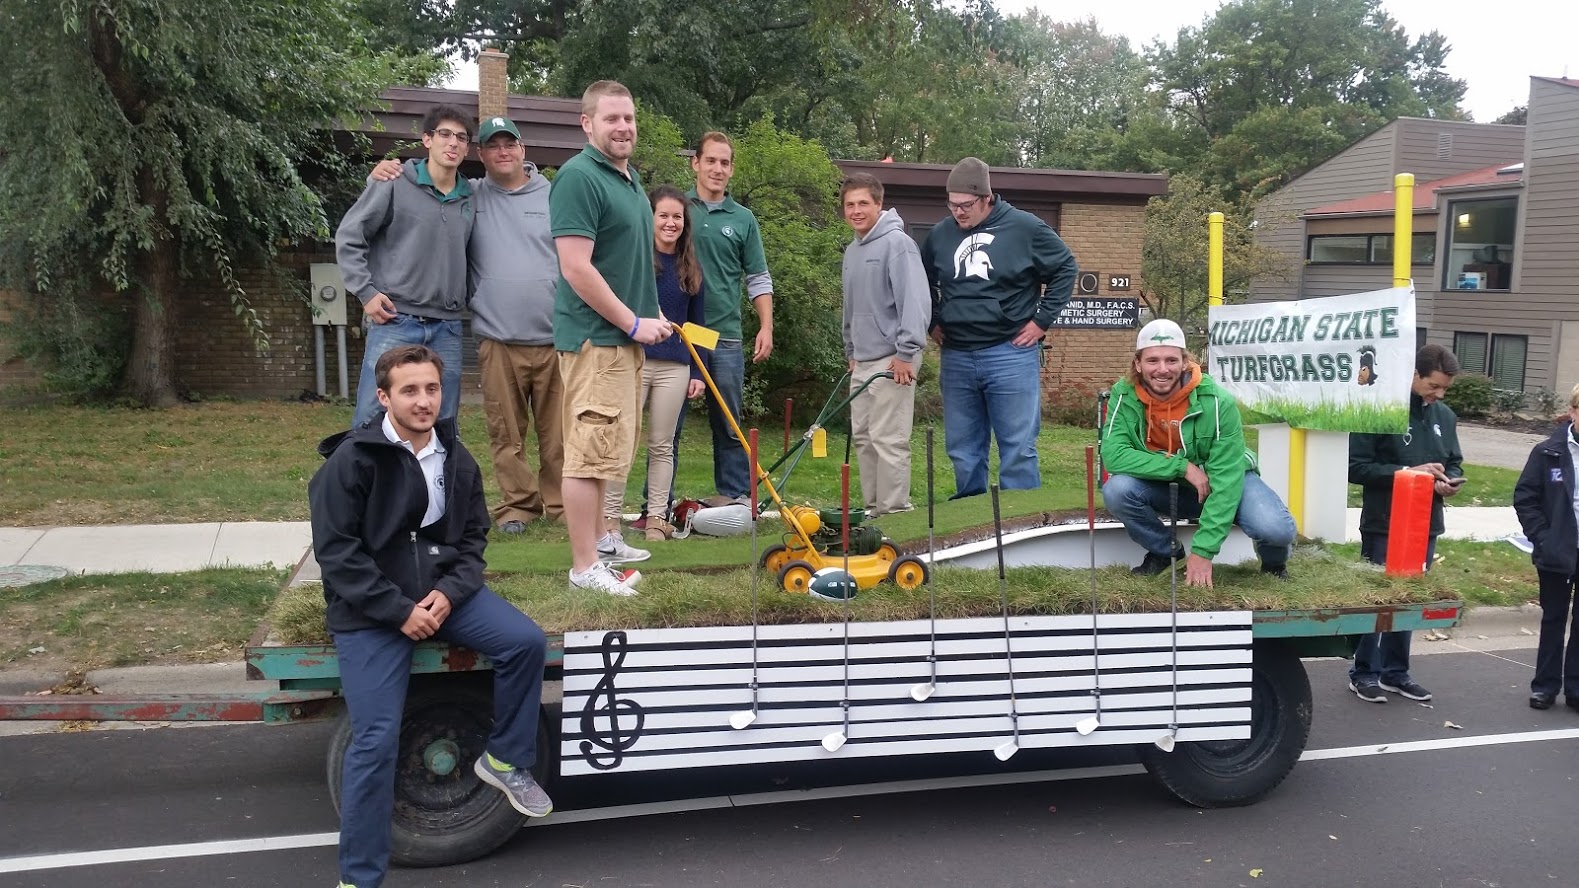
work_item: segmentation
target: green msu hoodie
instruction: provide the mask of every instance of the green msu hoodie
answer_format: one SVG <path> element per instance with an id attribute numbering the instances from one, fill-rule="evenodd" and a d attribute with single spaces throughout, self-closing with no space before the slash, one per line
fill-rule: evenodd
<path id="1" fill-rule="evenodd" d="M 1219 553 L 1237 514 L 1246 471 L 1255 469 L 1254 457 L 1246 450 L 1238 407 L 1230 395 L 1218 387 L 1210 377 L 1202 373 L 1200 382 L 1189 397 L 1189 405 L 1180 427 L 1181 450 L 1171 455 L 1152 451 L 1146 447 L 1146 409 L 1128 378 L 1119 380 L 1111 389 L 1108 418 L 1101 444 L 1102 467 L 1111 474 L 1121 474 L 1152 481 L 1181 481 L 1180 497 L 1196 495 L 1193 487 L 1183 481 L 1189 462 L 1203 468 L 1212 489 L 1202 508 L 1198 528 L 1191 545 L 1192 553 L 1211 560 Z"/>
<path id="2" fill-rule="evenodd" d="M 944 347 L 974 352 L 1012 340 L 1030 319 L 1049 329 L 1070 298 L 1077 274 L 1077 261 L 1058 235 L 1042 220 L 998 197 L 987 217 L 967 232 L 951 217 L 933 225 L 920 253 L 933 294 L 932 324 L 942 328 Z"/>

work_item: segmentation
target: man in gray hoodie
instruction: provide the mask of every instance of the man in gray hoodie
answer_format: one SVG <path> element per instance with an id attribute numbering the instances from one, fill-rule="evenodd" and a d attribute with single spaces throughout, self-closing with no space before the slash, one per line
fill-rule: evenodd
<path id="1" fill-rule="evenodd" d="M 852 433 L 858 455 L 859 478 L 868 517 L 910 510 L 910 447 L 916 378 L 930 318 L 930 297 L 928 283 L 916 243 L 907 235 L 897 210 L 883 208 L 883 183 L 870 174 L 853 174 L 841 186 L 842 213 L 856 234 L 843 255 L 843 347 L 852 376 L 852 391 L 883 372 L 893 377 L 875 379 L 854 401 L 851 408 Z"/>
<path id="2" fill-rule="evenodd" d="M 396 180 L 371 182 L 343 218 L 336 234 L 336 257 L 346 289 L 363 303 L 366 335 L 352 428 L 361 427 L 379 408 L 373 369 L 384 352 L 399 345 L 427 345 L 440 355 L 444 365 L 440 419 L 454 418 L 460 398 L 462 316 L 467 296 L 467 243 L 475 219 L 473 192 L 457 171 L 470 149 L 472 127 L 469 114 L 452 106 L 438 105 L 424 117 L 422 141 L 429 155 L 426 160 L 408 160 Z"/>
<path id="3" fill-rule="evenodd" d="M 559 263 L 549 228 L 549 183 L 525 157 L 525 147 L 515 123 L 502 116 L 482 120 L 477 141 L 487 177 L 467 181 L 475 196 L 476 218 L 468 248 L 470 300 L 493 466 L 501 496 L 491 513 L 496 527 L 507 533 L 518 533 L 538 517 L 562 518 L 561 471 L 563 462 L 562 391 L 551 321 Z M 523 444 L 529 419 L 537 430 L 539 467 L 535 472 L 527 459 Z M 374 169 L 373 179 L 392 179 L 400 176 L 400 164 L 387 160 Z"/>

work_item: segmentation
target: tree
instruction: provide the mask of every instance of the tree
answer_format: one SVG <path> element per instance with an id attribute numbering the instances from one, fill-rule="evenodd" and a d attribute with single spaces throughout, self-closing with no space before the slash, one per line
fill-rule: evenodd
<path id="1" fill-rule="evenodd" d="M 1252 216 L 1246 203 L 1226 203 L 1213 188 L 1194 176 L 1186 174 L 1171 177 L 1169 194 L 1153 197 L 1147 204 L 1141 269 L 1145 288 L 1142 297 L 1155 316 L 1174 319 L 1187 329 L 1204 327 L 1208 304 L 1208 215 L 1215 211 L 1224 212 L 1224 300 L 1231 303 L 1245 298 L 1251 279 L 1287 279 L 1292 272 L 1289 259 L 1277 251 L 1255 243 L 1253 228 L 1244 221 Z"/>
<path id="2" fill-rule="evenodd" d="M 144 405 L 170 404 L 178 394 L 172 350 L 184 281 L 202 275 L 216 278 L 261 349 L 268 339 L 235 274 L 242 262 L 267 262 L 280 243 L 330 235 L 320 201 L 299 171 L 309 156 L 333 163 L 324 128 L 331 120 L 370 108 L 382 86 L 427 69 L 366 51 L 346 0 L 269 0 L 248 4 L 194 4 L 170 0 L 70 0 L 55 4 L 9 4 L 9 25 L 29 37 L 0 46 L 0 69 L 7 100 L 0 108 L 0 135 L 11 149 L 0 155 L 0 276 L 44 303 L 106 290 L 131 307 L 133 339 L 121 384 L 126 395 Z M 16 150 L 23 145 L 49 146 L 49 152 Z"/>
<path id="3" fill-rule="evenodd" d="M 1491 122 L 1495 124 L 1514 125 L 1526 125 L 1528 116 L 1528 106 L 1521 104 L 1511 109 Z"/>
<path id="4" fill-rule="evenodd" d="M 1074 23 L 1056 22 L 1034 10 L 1015 21 L 1022 32 L 1026 71 L 1020 113 L 1025 122 L 1024 159 L 1032 165 L 1068 169 L 1092 169 L 1093 155 L 1100 156 L 1106 151 L 1093 151 L 1097 143 L 1124 134 L 1132 117 L 1146 112 L 1148 69 L 1142 56 L 1131 48 L 1128 39 L 1104 34 L 1093 17 Z"/>
<path id="5" fill-rule="evenodd" d="M 1381 0 L 1232 0 L 1196 28 L 1181 28 L 1173 45 L 1155 44 L 1148 53 L 1155 81 L 1167 96 L 1167 105 L 1183 138 L 1178 153 L 1189 167 L 1202 167 L 1226 195 L 1269 190 L 1285 183 L 1394 117 L 1405 115 L 1462 118 L 1463 82 L 1447 76 L 1444 65 L 1450 48 L 1437 31 L 1413 41 L 1381 8 Z M 1257 147 L 1265 137 L 1277 138 L 1270 152 Z"/>

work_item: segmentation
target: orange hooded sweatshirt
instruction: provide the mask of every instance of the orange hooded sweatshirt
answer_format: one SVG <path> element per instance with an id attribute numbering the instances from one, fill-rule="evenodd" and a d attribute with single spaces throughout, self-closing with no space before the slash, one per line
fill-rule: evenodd
<path id="1" fill-rule="evenodd" d="M 1202 375 L 1201 367 L 1192 361 L 1185 369 L 1182 383 L 1173 393 L 1164 398 L 1153 395 L 1145 385 L 1136 383 L 1135 390 L 1146 411 L 1146 445 L 1150 450 L 1171 455 L 1177 452 L 1182 445 L 1179 428 L 1188 410 L 1190 393 L 1199 385 Z"/>

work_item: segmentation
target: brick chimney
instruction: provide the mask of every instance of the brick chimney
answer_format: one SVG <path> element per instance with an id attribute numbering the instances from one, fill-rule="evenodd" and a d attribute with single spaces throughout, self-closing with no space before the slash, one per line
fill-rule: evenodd
<path id="1" fill-rule="evenodd" d="M 493 47 L 487 47 L 478 56 L 479 75 L 478 98 L 478 115 L 480 120 L 496 116 L 509 117 L 507 72 L 509 55 Z"/>

